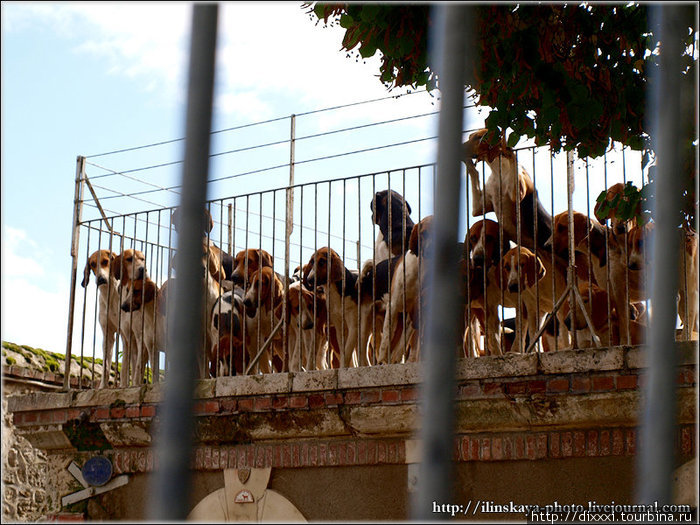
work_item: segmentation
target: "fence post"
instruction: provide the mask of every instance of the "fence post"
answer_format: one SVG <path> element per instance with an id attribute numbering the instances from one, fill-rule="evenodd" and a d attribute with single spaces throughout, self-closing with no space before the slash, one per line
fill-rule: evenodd
<path id="1" fill-rule="evenodd" d="M 189 62 L 185 151 L 182 175 L 181 214 L 178 244 L 178 274 L 175 284 L 174 314 L 167 335 L 170 366 L 162 409 L 161 421 L 156 438 L 156 451 L 155 466 L 152 478 L 153 490 L 152 506 L 148 508 L 148 518 L 157 521 L 173 521 L 186 519 L 190 509 L 193 430 L 194 420 L 193 416 L 196 362 L 202 340 L 201 314 L 204 309 L 201 254 L 202 239 L 201 218 L 205 208 L 209 159 L 218 18 L 218 4 L 194 4 Z"/>
<path id="2" fill-rule="evenodd" d="M 412 517 L 423 522 L 447 517 L 433 514 L 433 503 L 441 504 L 453 501 L 454 400 L 456 385 L 454 374 L 459 343 L 458 326 L 460 310 L 456 282 L 458 256 L 457 231 L 461 177 L 462 128 L 465 85 L 465 74 L 472 72 L 467 70 L 467 41 L 471 34 L 471 20 L 463 4 L 438 4 L 431 11 L 436 20 L 430 37 L 437 54 L 433 57 L 440 80 L 441 103 L 438 134 L 437 173 L 433 227 L 434 248 L 429 261 L 428 301 L 425 342 L 422 346 L 421 357 L 424 362 L 424 378 L 421 388 L 422 421 L 419 426 L 419 435 L 422 451 L 420 459 L 417 496 L 413 502 Z"/>
<path id="3" fill-rule="evenodd" d="M 678 426 L 677 415 L 676 370 L 678 359 L 675 343 L 676 307 L 676 293 L 678 282 L 679 233 L 677 223 L 681 192 L 679 175 L 682 171 L 680 152 L 685 141 L 679 132 L 685 119 L 694 119 L 693 108 L 680 108 L 683 97 L 681 85 L 681 61 L 683 30 L 688 19 L 682 7 L 674 5 L 659 5 L 650 6 L 649 20 L 654 33 L 663 44 L 648 100 L 650 132 L 657 160 L 656 187 L 653 215 L 656 224 L 653 245 L 651 272 L 653 316 L 650 322 L 646 344 L 648 378 L 643 389 L 643 404 L 639 442 L 637 496 L 640 504 L 672 504 L 672 483 L 676 436 Z"/>
<path id="4" fill-rule="evenodd" d="M 78 156 L 76 163 L 75 190 L 74 196 L 73 227 L 71 242 L 71 253 L 72 261 L 70 291 L 66 347 L 65 356 L 65 368 L 63 389 L 67 392 L 70 388 L 70 375 L 74 316 L 76 289 L 79 248 L 79 230 L 82 217 L 83 200 L 82 202 L 85 168 L 85 157 Z"/>
<path id="5" fill-rule="evenodd" d="M 290 262 L 290 240 L 293 229 L 293 191 L 294 179 L 295 157 L 295 122 L 296 118 L 293 113 L 290 118 L 290 153 L 289 176 L 289 183 L 286 191 L 285 248 L 284 276 L 289 276 Z M 289 293 L 289 280 L 285 279 L 285 285 L 283 307 L 283 319 L 285 320 L 283 326 L 283 354 L 285 357 L 285 365 L 284 370 L 289 370 L 288 365 L 288 340 L 287 333 L 288 329 L 286 321 L 287 311 L 287 300 Z"/>

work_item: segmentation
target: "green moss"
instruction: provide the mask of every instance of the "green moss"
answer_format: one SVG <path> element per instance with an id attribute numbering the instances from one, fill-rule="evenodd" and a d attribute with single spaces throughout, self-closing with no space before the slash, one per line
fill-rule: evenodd
<path id="1" fill-rule="evenodd" d="M 13 357 L 9 356 L 5 358 L 5 360 L 7 364 L 11 366 L 12 365 L 16 363 L 15 359 Z"/>

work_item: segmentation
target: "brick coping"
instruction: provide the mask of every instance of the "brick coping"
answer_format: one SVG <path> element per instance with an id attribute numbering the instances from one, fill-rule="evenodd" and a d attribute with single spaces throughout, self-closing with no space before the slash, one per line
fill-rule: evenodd
<path id="1" fill-rule="evenodd" d="M 349 391 L 355 389 L 402 387 L 421 384 L 421 365 L 416 363 L 390 365 L 248 376 L 224 377 L 197 381 L 195 399 L 209 400 L 226 397 L 303 394 L 327 391 Z M 644 367 L 644 347 L 613 347 L 600 349 L 566 350 L 550 353 L 515 354 L 459 359 L 455 373 L 455 382 L 460 383 L 478 380 L 486 385 L 489 379 L 501 381 L 529 377 L 545 377 L 564 374 L 581 374 L 611 371 L 628 371 L 628 381 L 636 381 L 631 377 Z M 102 406 L 114 404 L 158 404 L 163 400 L 164 384 L 160 383 L 141 387 L 74 390 L 67 392 L 36 393 L 19 396 L 9 396 L 9 410 L 14 412 Z M 697 342 L 676 343 L 679 355 L 679 365 L 697 365 Z M 543 382 L 544 386 L 533 384 L 526 388 L 552 390 L 566 386 Z"/>

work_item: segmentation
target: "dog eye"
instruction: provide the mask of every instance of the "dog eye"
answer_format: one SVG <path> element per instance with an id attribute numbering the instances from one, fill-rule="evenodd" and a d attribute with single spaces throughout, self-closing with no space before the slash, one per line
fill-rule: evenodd
<path id="1" fill-rule="evenodd" d="M 90 263 L 90 267 L 93 268 L 95 268 L 96 264 L 94 261 Z"/>

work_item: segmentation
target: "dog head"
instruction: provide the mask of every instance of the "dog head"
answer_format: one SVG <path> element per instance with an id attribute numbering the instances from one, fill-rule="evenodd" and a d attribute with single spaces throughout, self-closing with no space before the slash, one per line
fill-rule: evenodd
<path id="1" fill-rule="evenodd" d="M 228 338 L 235 342 L 242 343 L 242 335 L 243 315 L 244 307 L 242 290 L 239 288 L 225 292 L 221 296 L 213 306 L 211 313 L 211 320 L 213 333 L 218 334 L 219 339 Z"/>
<path id="2" fill-rule="evenodd" d="M 259 305 L 271 308 L 277 304 L 278 300 L 283 294 L 283 285 L 271 267 L 264 267 L 252 273 L 250 284 L 245 294 L 245 297 L 243 302 L 248 316 L 253 318 Z"/>
<path id="3" fill-rule="evenodd" d="M 314 310 L 314 293 L 304 288 L 300 282 L 295 282 L 289 285 L 286 307 L 286 322 L 290 323 L 293 318 L 295 324 L 300 323 L 301 329 L 307 330 L 314 327 L 315 318 L 313 314 Z M 283 314 L 284 304 L 280 303 L 275 310 L 275 315 L 279 320 Z M 321 299 L 316 298 L 318 309 L 318 303 Z"/>
<path id="4" fill-rule="evenodd" d="M 152 301 L 156 300 L 157 292 L 157 285 L 151 280 L 146 278 L 132 281 L 129 291 L 121 306 L 121 309 L 126 312 L 131 312 L 139 310 L 144 305 Z"/>
<path id="5" fill-rule="evenodd" d="M 424 218 L 413 227 L 409 240 L 408 250 L 410 251 L 419 257 L 429 256 L 432 252 L 432 241 L 433 237 L 432 230 L 433 230 L 432 226 L 433 216 L 431 215 Z"/>
<path id="6" fill-rule="evenodd" d="M 250 283 L 253 273 L 263 268 L 273 268 L 273 257 L 266 251 L 261 249 L 246 249 L 237 253 L 234 259 L 234 264 L 231 279 L 235 285 L 244 285 L 244 283 Z"/>
<path id="7" fill-rule="evenodd" d="M 407 239 L 415 223 L 410 219 L 411 207 L 402 195 L 392 190 L 384 190 L 376 193 L 370 205 L 371 206 L 373 223 L 379 226 L 380 232 L 386 245 L 390 248 L 391 254 L 395 256 L 404 253 L 407 248 Z"/>
<path id="8" fill-rule="evenodd" d="M 648 267 L 651 262 L 651 251 L 650 244 L 653 233 L 653 223 L 648 223 L 644 226 L 635 226 L 630 229 L 627 235 L 627 243 L 629 259 L 628 268 L 635 271 L 642 270 Z"/>
<path id="9" fill-rule="evenodd" d="M 563 212 L 554 216 L 553 223 L 552 234 L 545 242 L 545 247 L 551 247 L 553 252 L 561 258 L 568 259 L 569 253 L 569 240 L 568 217 L 568 212 Z M 574 246 L 578 246 L 585 239 L 588 234 L 589 228 L 589 217 L 581 212 L 573 211 L 573 218 Z"/>
<path id="10" fill-rule="evenodd" d="M 486 266 L 497 265 L 501 258 L 509 248 L 510 242 L 510 236 L 504 231 L 499 235 L 499 226 L 497 222 L 489 219 L 482 219 L 473 224 L 470 228 L 465 239 L 465 245 L 469 258 L 473 263 L 475 267 L 482 267 Z M 503 241 L 503 248 L 499 249 L 501 237 Z"/>
<path id="11" fill-rule="evenodd" d="M 145 255 L 140 251 L 132 249 L 127 249 L 116 257 L 112 266 L 112 273 L 115 278 L 121 281 L 122 286 L 128 286 L 131 281 L 142 280 L 147 277 L 147 273 L 145 263 Z"/>
<path id="12" fill-rule="evenodd" d="M 201 220 L 201 230 L 202 234 L 206 236 L 213 228 L 213 220 L 210 212 L 204 208 Z M 181 216 L 180 208 L 175 208 L 172 212 L 170 220 L 172 225 L 176 231 L 180 232 L 180 214 Z"/>
<path id="13" fill-rule="evenodd" d="M 393 190 L 383 190 L 376 193 L 370 205 L 372 212 L 372 219 L 374 224 L 381 226 L 382 221 L 388 222 L 389 211 L 391 209 L 392 221 L 400 221 L 404 216 L 408 218 L 411 212 L 411 207 L 401 194 Z"/>
<path id="14" fill-rule="evenodd" d="M 331 283 L 342 281 L 345 271 L 344 263 L 338 254 L 334 250 L 329 247 L 324 247 L 319 249 L 313 254 L 308 262 L 303 269 L 303 282 L 306 287 L 313 290 L 318 287 L 324 287 Z"/>
<path id="15" fill-rule="evenodd" d="M 228 375 L 230 363 L 233 363 L 236 373 L 243 373 L 243 326 L 244 318 L 243 289 L 236 286 L 233 290 L 225 292 L 212 307 L 211 316 L 211 333 L 215 334 L 210 360 L 210 374 L 214 377 L 224 375 Z M 217 367 L 217 355 L 219 367 Z"/>
<path id="16" fill-rule="evenodd" d="M 546 271 L 540 259 L 532 252 L 528 249 L 523 247 L 516 247 L 509 250 L 505 255 L 503 259 L 503 269 L 502 276 L 509 292 L 514 293 L 520 289 L 521 291 L 534 286 L 534 284 L 545 276 Z"/>
<path id="17" fill-rule="evenodd" d="M 501 137 L 495 144 L 493 138 L 489 134 L 488 129 L 484 128 L 472 133 L 463 145 L 463 162 L 472 164 L 476 161 L 483 161 L 492 162 L 499 156 L 503 156 L 509 158 L 514 158 L 513 150 L 506 145 L 505 137 Z"/>
<path id="18" fill-rule="evenodd" d="M 605 329 L 609 321 L 608 314 L 608 293 L 597 285 L 593 283 L 583 282 L 578 282 L 578 289 L 587 314 L 591 320 L 595 332 L 597 333 Z M 562 312 L 565 316 L 564 324 L 569 329 L 579 330 L 587 328 L 587 323 L 583 314 L 580 308 L 574 308 L 575 312 L 572 318 L 568 300 L 562 306 Z"/>
<path id="19" fill-rule="evenodd" d="M 108 283 L 111 271 L 117 256 L 116 254 L 108 250 L 98 250 L 90 255 L 84 269 L 84 276 L 80 286 L 86 287 L 89 282 L 91 272 L 95 275 L 97 284 L 98 287 L 104 284 Z"/>

